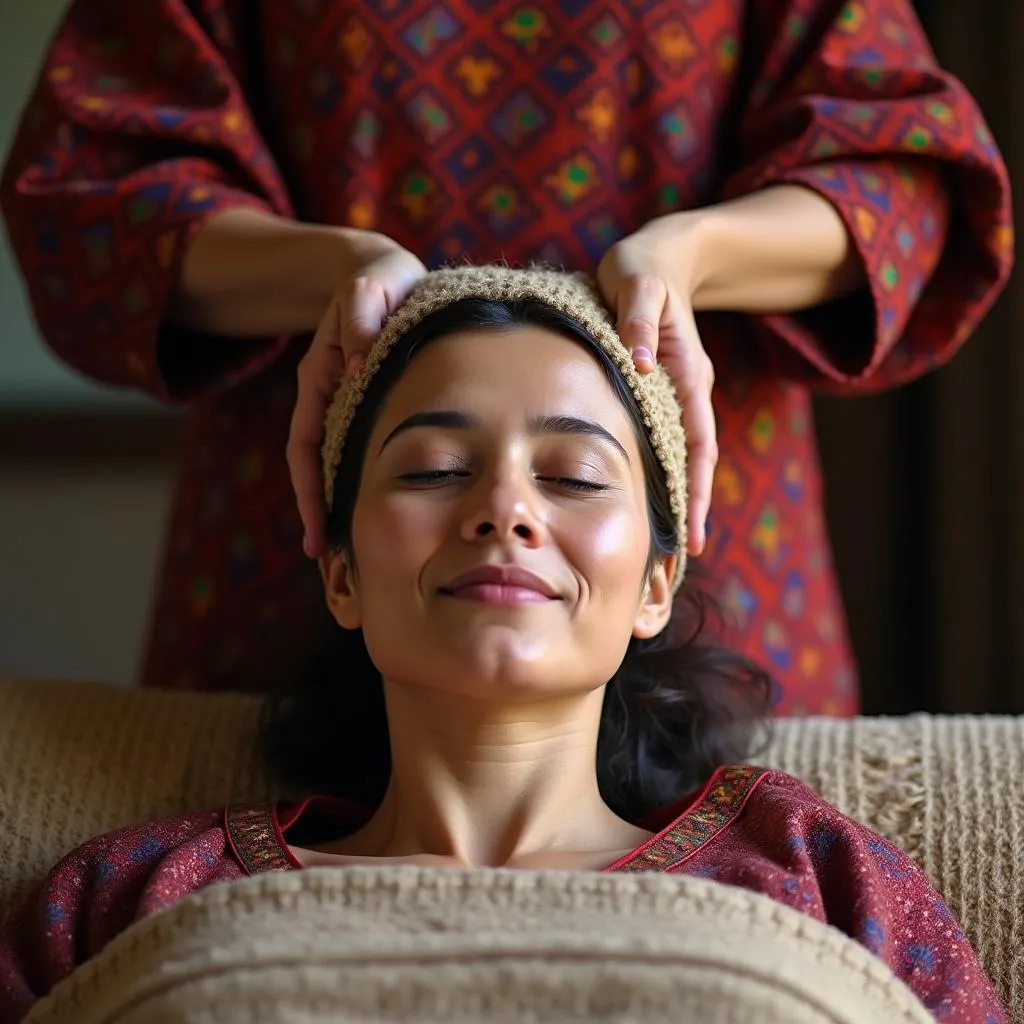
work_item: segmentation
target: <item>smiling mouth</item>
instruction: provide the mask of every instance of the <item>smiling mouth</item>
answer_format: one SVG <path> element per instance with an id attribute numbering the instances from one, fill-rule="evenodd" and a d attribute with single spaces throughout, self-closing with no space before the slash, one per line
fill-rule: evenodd
<path id="1" fill-rule="evenodd" d="M 510 606 L 514 607 L 547 603 L 559 600 L 528 586 L 512 584 L 485 582 L 463 584 L 450 589 L 444 589 L 440 591 L 443 595 L 459 600 L 498 606 Z"/>
<path id="2" fill-rule="evenodd" d="M 440 588 L 440 593 L 457 600 L 507 607 L 520 607 L 562 600 L 557 590 L 543 578 L 519 566 L 506 564 L 502 565 L 487 564 L 478 566 L 459 575 Z"/>

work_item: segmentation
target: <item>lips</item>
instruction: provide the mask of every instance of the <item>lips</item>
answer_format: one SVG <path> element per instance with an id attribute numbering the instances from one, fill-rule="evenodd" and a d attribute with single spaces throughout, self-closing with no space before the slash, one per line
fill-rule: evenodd
<path id="1" fill-rule="evenodd" d="M 557 600 L 561 596 L 546 580 L 530 571 L 514 565 L 482 565 L 464 572 L 439 588 L 442 593 L 450 596 L 482 600 L 499 599 L 503 596 L 528 600 Z"/>

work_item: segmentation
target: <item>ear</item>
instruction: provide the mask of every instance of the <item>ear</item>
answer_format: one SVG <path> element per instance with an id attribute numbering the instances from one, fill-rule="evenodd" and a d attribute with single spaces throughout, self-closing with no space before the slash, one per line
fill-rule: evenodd
<path id="1" fill-rule="evenodd" d="M 673 601 L 672 581 L 679 560 L 675 554 L 665 558 L 657 560 L 644 591 L 634 625 L 633 636 L 639 639 L 649 639 L 657 635 L 667 626 L 671 616 Z"/>
<path id="2" fill-rule="evenodd" d="M 333 552 L 322 556 L 319 560 L 319 569 L 324 586 L 326 601 L 331 614 L 342 628 L 354 630 L 361 627 L 361 608 L 355 574 L 352 568 L 348 554 L 344 552 Z"/>

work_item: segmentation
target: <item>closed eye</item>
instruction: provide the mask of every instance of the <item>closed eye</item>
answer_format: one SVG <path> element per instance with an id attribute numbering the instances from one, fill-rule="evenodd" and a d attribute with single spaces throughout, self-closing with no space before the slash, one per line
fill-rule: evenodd
<path id="1" fill-rule="evenodd" d="M 589 492 L 594 493 L 607 490 L 610 485 L 593 481 L 569 477 L 541 477 L 540 479 L 568 489 L 583 492 Z"/>
<path id="2" fill-rule="evenodd" d="M 428 486 L 450 483 L 457 479 L 463 479 L 470 475 L 469 470 L 438 469 L 407 472 L 398 478 L 407 483 Z M 571 490 L 584 493 L 596 493 L 608 490 L 608 484 L 577 478 L 561 476 L 553 477 L 537 477 L 538 480 Z"/>
<path id="3" fill-rule="evenodd" d="M 399 479 L 409 483 L 428 485 L 433 485 L 451 482 L 456 479 L 469 476 L 469 471 L 452 469 L 438 469 L 436 470 L 429 470 L 409 472 L 400 475 Z"/>

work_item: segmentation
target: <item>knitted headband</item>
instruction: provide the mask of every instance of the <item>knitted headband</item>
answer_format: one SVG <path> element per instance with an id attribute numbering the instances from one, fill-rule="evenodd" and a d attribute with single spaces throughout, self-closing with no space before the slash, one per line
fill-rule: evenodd
<path id="1" fill-rule="evenodd" d="M 396 342 L 429 314 L 462 300 L 472 299 L 501 301 L 538 300 L 564 313 L 581 325 L 610 357 L 638 403 L 652 447 L 664 473 L 679 542 L 678 567 L 673 582 L 674 591 L 682 582 L 686 558 L 686 448 L 679 404 L 671 380 L 660 364 L 650 374 L 640 374 L 618 335 L 615 324 L 594 283 L 584 276 L 541 269 L 520 270 L 497 266 L 444 269 L 429 273 L 419 282 L 396 312 L 386 321 L 357 375 L 343 378 L 326 416 L 322 454 L 324 486 L 329 508 L 332 502 L 335 481 L 350 424 L 371 380 Z"/>

